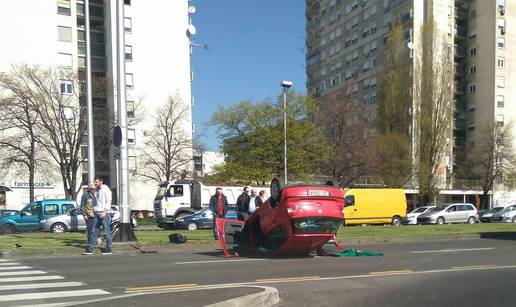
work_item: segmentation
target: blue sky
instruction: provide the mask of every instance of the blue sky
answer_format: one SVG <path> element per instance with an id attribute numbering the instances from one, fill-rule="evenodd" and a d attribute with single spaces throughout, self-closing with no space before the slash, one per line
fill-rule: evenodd
<path id="1" fill-rule="evenodd" d="M 194 80 L 192 84 L 192 93 L 195 97 L 195 104 L 193 116 L 197 134 L 202 134 L 201 141 L 206 144 L 209 150 L 219 150 L 220 141 L 217 137 L 214 127 L 205 127 L 212 113 L 217 110 L 217 105 L 230 106 L 248 98 L 255 102 L 270 97 L 275 97 L 283 91 L 279 85 L 281 80 L 290 80 L 294 82 L 294 90 L 306 93 L 305 56 L 305 0 L 194 0 L 190 3 L 196 6 L 197 12 L 192 17 L 198 33 L 193 38 L 194 43 L 208 46 L 207 51 L 202 47 L 194 47 L 192 58 L 192 68 L 194 72 Z"/>

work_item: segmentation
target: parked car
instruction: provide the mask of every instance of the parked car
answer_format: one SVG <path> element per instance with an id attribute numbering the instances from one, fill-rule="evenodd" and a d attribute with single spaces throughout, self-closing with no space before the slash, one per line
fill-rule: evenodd
<path id="1" fill-rule="evenodd" d="M 483 223 L 488 223 L 492 221 L 492 216 L 496 213 L 504 209 L 504 207 L 495 207 L 486 210 L 479 214 L 480 221 Z"/>
<path id="2" fill-rule="evenodd" d="M 183 216 L 179 218 L 174 222 L 173 227 L 176 229 L 197 230 L 200 229 L 209 229 L 213 228 L 213 211 L 209 208 L 204 208 L 190 215 Z M 233 219 L 237 219 L 237 214 L 235 210 L 228 210 L 224 218 Z"/>
<path id="3" fill-rule="evenodd" d="M 405 193 L 402 189 L 353 189 L 345 190 L 345 201 L 346 205 L 343 211 L 344 223 L 346 225 L 375 224 L 391 224 L 398 227 L 406 219 L 407 209 L 407 205 Z"/>
<path id="4" fill-rule="evenodd" d="M 457 223 L 468 223 L 472 224 L 478 221 L 478 213 L 476 208 L 472 204 L 466 203 L 454 203 L 450 204 L 446 204 L 440 205 L 431 209 L 427 212 L 420 215 L 417 219 L 417 223 L 426 224 L 434 224 Z"/>
<path id="5" fill-rule="evenodd" d="M 0 209 L 0 218 L 4 216 L 10 216 L 18 214 L 19 212 L 18 210 L 8 209 Z"/>
<path id="6" fill-rule="evenodd" d="M 77 206 L 76 202 L 72 200 L 60 199 L 48 199 L 46 200 L 36 201 L 29 204 L 17 214 L 0 218 L 0 232 L 6 234 L 11 234 L 16 232 L 29 231 L 35 231 L 39 230 L 40 221 L 58 215 L 67 213 L 72 210 Z"/>
<path id="7" fill-rule="evenodd" d="M 423 206 L 418 208 L 407 214 L 407 224 L 415 225 L 418 224 L 417 221 L 418 216 L 429 211 L 431 209 L 435 207 L 436 206 Z"/>
<path id="8" fill-rule="evenodd" d="M 511 205 L 493 214 L 492 219 L 493 222 L 509 222 L 516 223 L 516 205 Z"/>
<path id="9" fill-rule="evenodd" d="M 69 212 L 61 215 L 53 216 L 49 218 L 41 220 L 39 228 L 41 231 L 57 233 L 63 233 L 69 231 L 86 231 L 86 223 L 83 215 L 80 208 L 75 208 Z M 112 212 L 111 228 L 112 230 L 118 227 L 120 217 L 120 213 L 116 206 L 112 206 Z M 131 222 L 133 227 L 137 228 L 137 222 L 135 218 L 131 215 Z"/>

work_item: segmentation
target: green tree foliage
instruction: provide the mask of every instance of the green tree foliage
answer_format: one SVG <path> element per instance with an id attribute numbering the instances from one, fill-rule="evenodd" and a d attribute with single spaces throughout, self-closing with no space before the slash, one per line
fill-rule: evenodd
<path id="1" fill-rule="evenodd" d="M 216 127 L 219 134 L 219 138 L 223 140 L 222 150 L 227 156 L 226 164 L 222 168 L 217 177 L 222 181 L 235 180 L 246 182 L 261 182 L 268 181 L 274 176 L 281 176 L 283 172 L 283 116 L 282 97 L 275 103 L 270 100 L 265 100 L 255 104 L 250 101 L 243 101 L 229 108 L 221 107 L 212 116 L 209 124 Z M 320 165 L 325 161 L 329 149 L 324 136 L 313 120 L 318 109 L 314 101 L 295 93 L 288 94 L 287 121 L 288 169 L 289 177 L 299 178 L 309 174 L 318 174 Z"/>
<path id="2" fill-rule="evenodd" d="M 411 82 L 408 52 L 404 40 L 404 30 L 401 24 L 396 24 L 389 34 L 389 43 L 384 56 L 384 68 L 380 82 L 380 92 L 376 118 L 377 134 L 375 147 L 378 160 L 375 164 L 376 173 L 388 187 L 401 187 L 411 172 L 411 155 L 408 128 L 410 124 L 409 112 L 412 100 L 409 90 Z"/>

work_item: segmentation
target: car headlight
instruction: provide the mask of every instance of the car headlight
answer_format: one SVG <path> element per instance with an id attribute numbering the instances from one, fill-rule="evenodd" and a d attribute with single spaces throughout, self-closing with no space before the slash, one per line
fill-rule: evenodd
<path id="1" fill-rule="evenodd" d="M 184 220 L 185 219 L 181 218 L 176 221 L 180 222 L 184 222 Z"/>
<path id="2" fill-rule="evenodd" d="M 505 213 L 504 212 L 503 217 L 507 217 L 505 218 L 509 217 L 509 213 Z"/>

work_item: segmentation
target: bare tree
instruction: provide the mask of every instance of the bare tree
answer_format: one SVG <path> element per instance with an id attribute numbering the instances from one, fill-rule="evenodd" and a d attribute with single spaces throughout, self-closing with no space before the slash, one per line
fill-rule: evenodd
<path id="1" fill-rule="evenodd" d="M 414 56 L 414 85 L 413 89 L 414 101 L 414 125 L 415 157 L 417 168 L 421 201 L 428 203 L 437 195 L 440 176 L 438 169 L 443 169 L 443 164 L 446 158 L 451 129 L 453 90 L 454 75 L 453 70 L 454 61 L 452 49 L 449 40 L 446 35 L 437 29 L 434 21 L 429 21 L 422 26 L 419 37 L 415 36 L 418 42 Z"/>
<path id="2" fill-rule="evenodd" d="M 13 66 L 12 71 L 2 76 L 2 88 L 18 101 L 23 101 L 38 119 L 35 123 L 38 131 L 34 136 L 36 142 L 45 149 L 51 159 L 57 164 L 63 184 L 66 197 L 70 199 L 75 199 L 80 188 L 80 184 L 77 180 L 83 158 L 81 152 L 81 147 L 85 134 L 85 113 L 84 104 L 80 97 L 82 87 L 76 76 L 69 70 L 48 69 L 37 66 L 19 65 Z"/>
<path id="3" fill-rule="evenodd" d="M 508 182 L 515 169 L 514 164 L 516 161 L 516 156 L 513 149 L 512 138 L 513 140 L 512 129 L 513 124 L 509 124 L 502 127 L 498 126 L 493 127 L 492 125 L 485 127 L 481 132 L 480 137 L 473 147 L 466 154 L 466 161 L 463 174 L 469 179 L 479 180 L 481 184 L 483 192 L 481 199 L 481 208 L 488 208 L 489 193 L 493 188 L 495 182 L 504 183 Z"/>
<path id="4" fill-rule="evenodd" d="M 179 97 L 169 97 L 167 102 L 157 113 L 154 119 L 155 123 L 154 129 L 150 132 L 145 143 L 145 148 L 142 149 L 143 155 L 143 172 L 138 172 L 137 174 L 147 179 L 157 181 L 155 182 L 169 181 L 176 177 L 184 175 L 188 164 L 192 161 L 192 141 L 191 137 L 187 135 L 184 128 L 189 111 Z"/>

